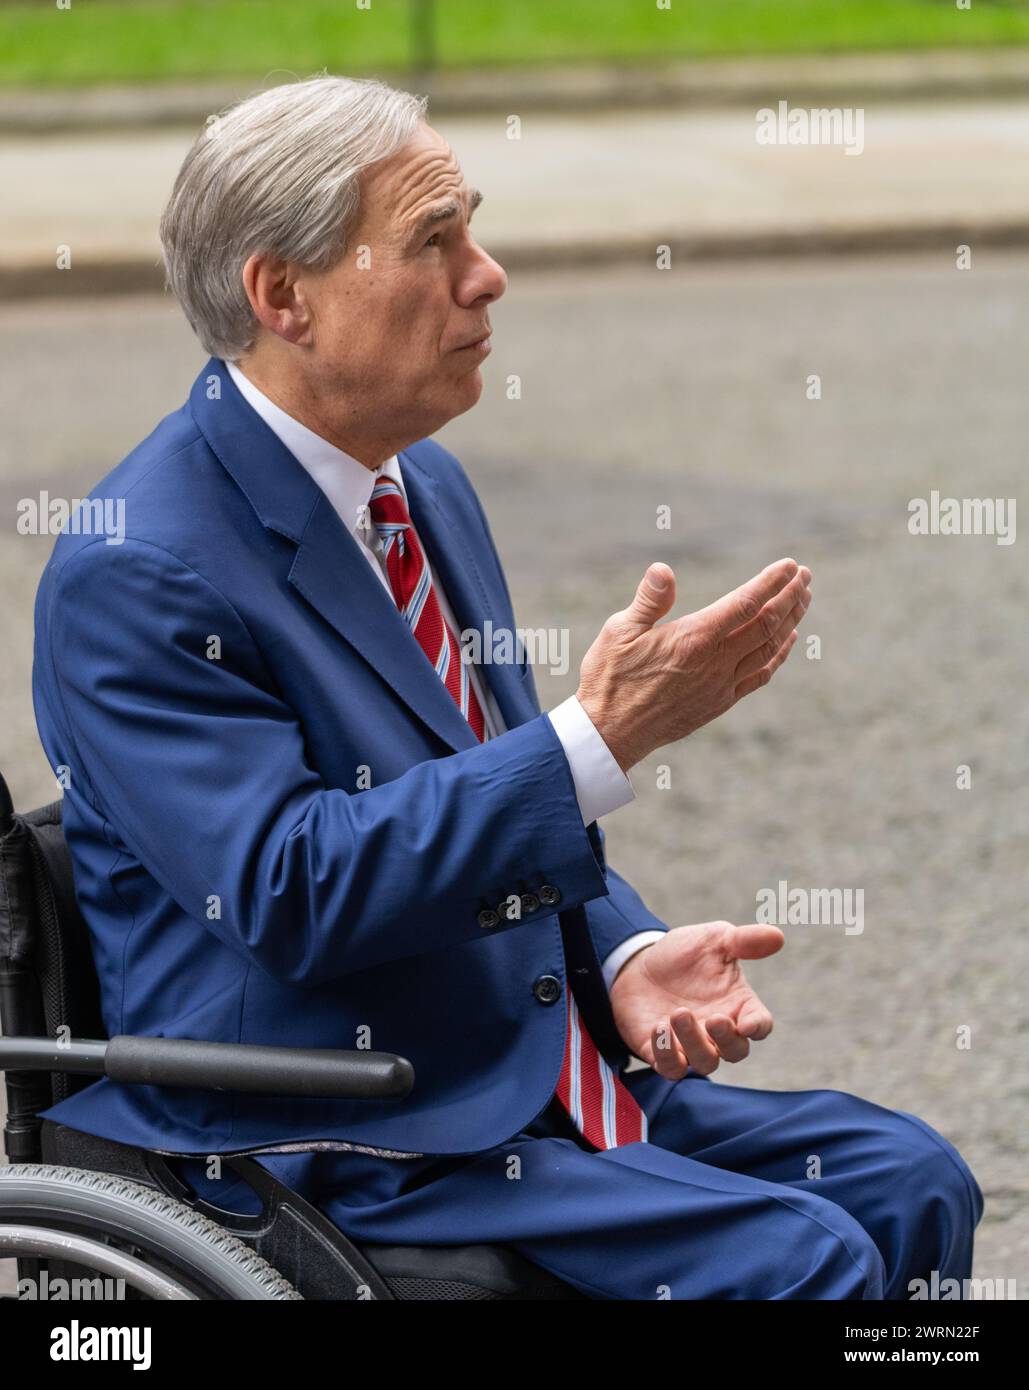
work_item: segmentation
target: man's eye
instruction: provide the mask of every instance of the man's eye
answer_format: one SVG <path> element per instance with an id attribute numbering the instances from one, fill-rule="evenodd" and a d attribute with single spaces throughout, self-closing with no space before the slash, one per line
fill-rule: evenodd
<path id="1" fill-rule="evenodd" d="M 436 246 L 441 245 L 441 238 L 439 232 L 431 236 L 424 244 L 425 247 Z"/>

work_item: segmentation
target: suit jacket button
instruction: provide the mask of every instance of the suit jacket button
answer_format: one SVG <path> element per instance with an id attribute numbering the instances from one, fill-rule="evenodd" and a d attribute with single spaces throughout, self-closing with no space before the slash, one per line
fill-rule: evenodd
<path id="1" fill-rule="evenodd" d="M 538 891 L 538 895 L 540 903 L 546 906 L 552 906 L 556 904 L 560 901 L 561 897 L 560 891 L 554 886 L 549 884 L 543 884 Z"/>
<path id="2" fill-rule="evenodd" d="M 485 908 L 478 913 L 477 921 L 479 926 L 486 929 L 492 928 L 498 925 L 500 919 L 496 911 L 490 908 Z"/>
<path id="3" fill-rule="evenodd" d="M 546 1005 L 552 1005 L 561 997 L 562 987 L 559 979 L 551 975 L 542 975 L 533 983 L 533 994 L 540 1003 Z"/>
<path id="4" fill-rule="evenodd" d="M 536 894 L 530 892 L 521 895 L 521 902 L 523 913 L 531 913 L 537 911 L 540 906 L 540 900 Z"/>

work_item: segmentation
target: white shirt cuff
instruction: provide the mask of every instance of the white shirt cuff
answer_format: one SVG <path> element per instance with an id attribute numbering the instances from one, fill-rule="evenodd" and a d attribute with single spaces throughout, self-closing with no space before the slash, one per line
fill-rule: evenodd
<path id="1" fill-rule="evenodd" d="M 570 768 L 583 821 L 586 826 L 635 799 L 635 790 L 575 695 L 550 711 L 548 716 L 565 753 Z"/>
<path id="2" fill-rule="evenodd" d="M 651 930 L 638 933 L 626 939 L 607 956 L 602 968 L 605 984 L 609 992 L 616 976 L 624 964 L 640 950 L 661 939 L 666 934 L 660 931 Z"/>

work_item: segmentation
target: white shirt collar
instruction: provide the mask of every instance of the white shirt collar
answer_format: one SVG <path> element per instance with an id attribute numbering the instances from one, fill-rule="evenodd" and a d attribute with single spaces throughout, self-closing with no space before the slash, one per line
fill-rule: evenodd
<path id="1" fill-rule="evenodd" d="M 284 411 L 255 386 L 234 362 L 225 362 L 230 376 L 243 397 L 305 469 L 327 497 L 348 531 L 363 543 L 375 543 L 374 528 L 359 529 L 375 483 L 382 476 L 393 478 L 407 499 L 399 463 L 395 454 L 374 472 Z"/>

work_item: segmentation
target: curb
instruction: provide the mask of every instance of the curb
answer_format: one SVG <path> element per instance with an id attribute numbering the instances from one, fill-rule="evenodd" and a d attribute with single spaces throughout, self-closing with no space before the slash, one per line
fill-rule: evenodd
<path id="1" fill-rule="evenodd" d="M 765 106 L 784 98 L 797 106 L 933 99 L 992 99 L 1029 95 L 1029 46 L 1015 49 L 945 50 L 671 62 L 659 65 L 623 64 L 482 69 L 428 73 L 382 72 L 383 79 L 428 95 L 431 115 L 508 114 L 527 111 L 583 112 L 652 107 Z M 207 117 L 266 85 L 259 76 L 196 83 L 49 89 L 42 87 L 0 89 L 0 130 L 13 135 L 202 125 Z"/>
<path id="2" fill-rule="evenodd" d="M 696 264 L 740 260 L 928 252 L 952 255 L 958 245 L 967 244 L 979 249 L 1029 249 L 1029 218 L 1006 222 L 978 223 L 971 221 L 848 228 L 812 227 L 743 233 L 677 234 L 658 229 L 649 237 L 640 235 L 597 242 L 543 243 L 533 247 L 520 243 L 490 247 L 491 253 L 510 272 L 554 271 L 625 266 L 653 267 L 657 245 L 669 245 L 673 263 L 684 260 Z M 109 261 L 77 261 L 72 275 L 45 264 L 0 265 L 0 303 L 165 292 L 163 268 L 158 260 L 128 257 Z"/>

